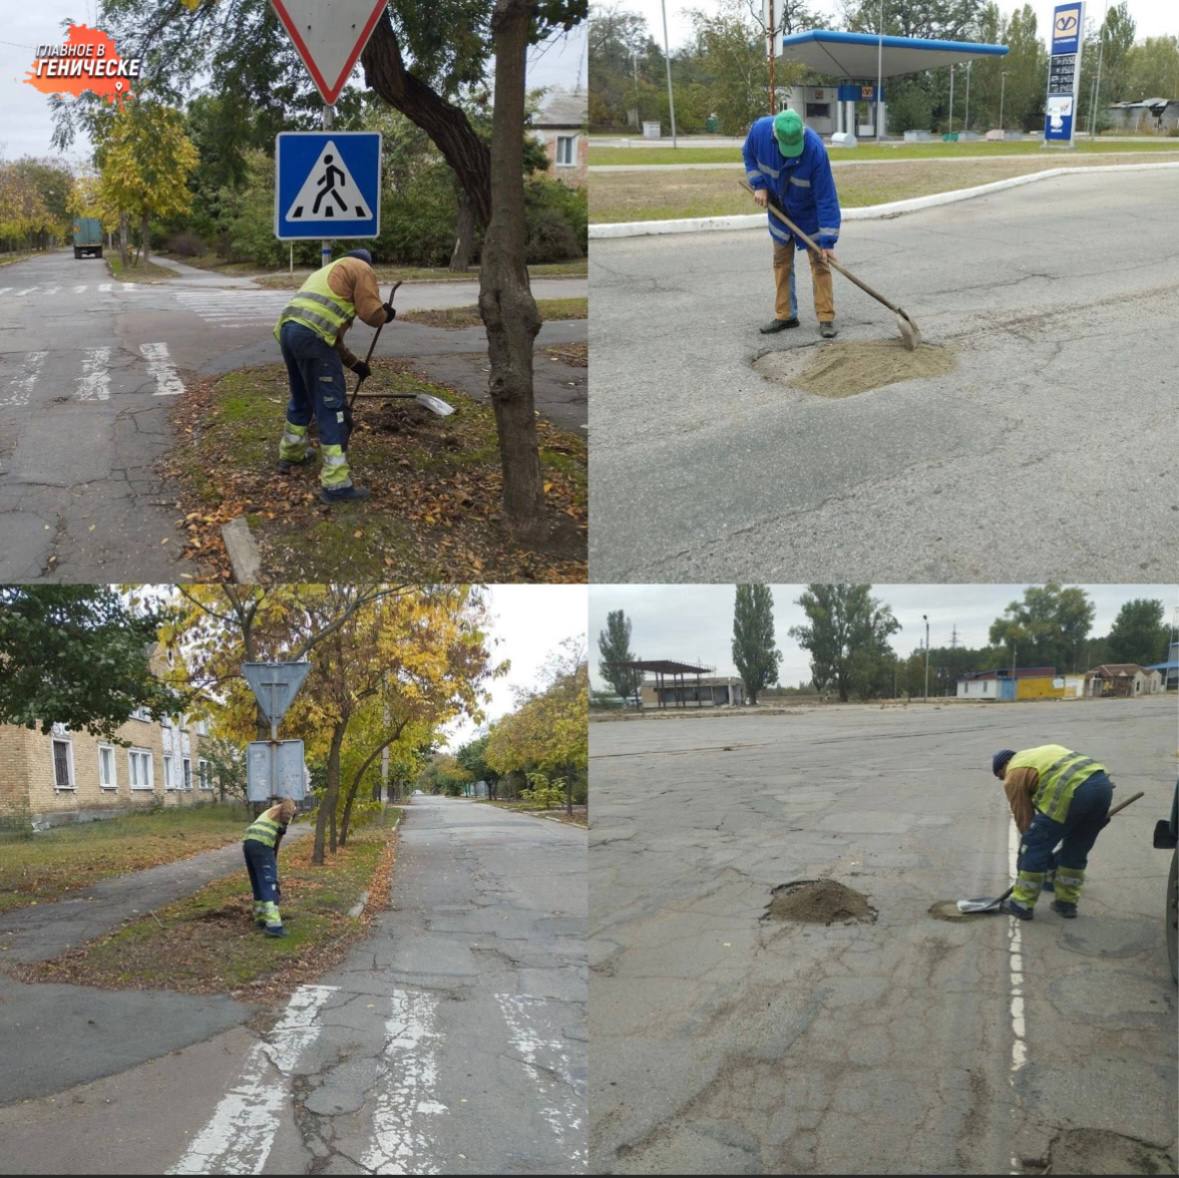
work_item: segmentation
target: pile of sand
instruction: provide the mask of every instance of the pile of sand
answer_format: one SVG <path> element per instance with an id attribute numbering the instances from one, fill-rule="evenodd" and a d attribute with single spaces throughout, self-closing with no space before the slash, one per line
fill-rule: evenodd
<path id="1" fill-rule="evenodd" d="M 944 347 L 923 344 L 910 352 L 899 339 L 886 341 L 848 341 L 824 345 L 810 353 L 808 366 L 797 372 L 801 358 L 796 355 L 797 349 L 769 352 L 754 362 L 754 368 L 765 377 L 818 396 L 840 398 L 858 394 L 893 383 L 945 375 L 955 367 L 954 353 Z"/>
<path id="2" fill-rule="evenodd" d="M 878 911 L 869 904 L 865 895 L 830 879 L 795 881 L 777 886 L 771 892 L 772 898 L 762 918 L 783 921 L 795 921 L 828 925 L 837 922 L 875 923 Z"/>

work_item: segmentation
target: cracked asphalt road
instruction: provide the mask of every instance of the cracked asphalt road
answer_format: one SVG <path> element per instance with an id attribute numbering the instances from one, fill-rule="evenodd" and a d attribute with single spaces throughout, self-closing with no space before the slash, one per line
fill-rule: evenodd
<path id="1" fill-rule="evenodd" d="M 296 992 L 270 1031 L 260 1035 L 241 1025 L 108 1078 L 0 1109 L 6 1173 L 584 1173 L 586 1141 L 585 830 L 459 800 L 417 798 L 406 814 L 393 879 L 393 905 L 337 969 Z"/>
<path id="2" fill-rule="evenodd" d="M 155 474 L 155 463 L 172 445 L 169 418 L 172 405 L 196 375 L 214 375 L 279 359 L 271 328 L 291 292 L 258 288 L 250 280 L 223 276 L 176 264 L 177 278 L 157 283 L 127 284 L 113 280 L 100 260 L 75 260 L 68 250 L 0 267 L 0 583 L 36 581 L 169 583 L 194 575 L 194 567 L 180 556 L 184 543 L 174 491 Z M 470 395 L 487 399 L 486 337 L 482 327 L 455 331 L 402 322 L 383 335 L 377 356 L 411 357 Z M 586 339 L 586 321 L 545 323 L 537 342 L 537 411 L 568 429 L 585 428 L 587 371 L 553 362 L 542 350 L 547 346 Z M 429 309 L 468 305 L 478 297 L 474 283 L 410 283 L 397 294 L 399 307 Z M 585 294 L 585 279 L 537 279 L 532 285 L 537 298 Z M 367 346 L 368 328 L 352 333 Z"/>
<path id="3" fill-rule="evenodd" d="M 593 723 L 590 743 L 595 812 L 590 844 L 590 1048 L 591 1165 L 597 1173 L 1040 1173 L 1056 1144 L 1082 1129 L 1148 1142 L 1174 1171 L 1176 1120 L 1176 998 L 1164 945 L 1163 906 L 1169 854 L 1150 847 L 1154 821 L 1168 813 L 1176 771 L 1174 697 L 1135 701 L 795 708 L 779 715 L 725 714 Z M 1010 821 L 1001 789 L 988 772 L 993 750 L 1050 740 L 1088 751 L 1108 765 L 1120 797 L 1146 792 L 1102 833 L 1093 854 L 1080 919 L 1066 924 L 1041 905 L 1030 925 L 1000 916 L 938 922 L 927 913 L 933 901 L 1000 893 L 1009 881 Z M 864 893 L 880 914 L 874 924 L 801 925 L 761 921 L 775 884 L 827 876 Z M 1134 1152 L 1129 1145 L 1114 1172 L 1133 1172 Z"/>
<path id="4" fill-rule="evenodd" d="M 831 580 L 990 581 L 999 562 L 1016 580 L 1170 578 L 1179 531 L 1179 497 L 1160 457 L 1179 447 L 1179 421 L 1174 412 L 1173 324 L 1179 317 L 1179 246 L 1170 217 L 1175 171 L 1069 176 L 889 220 L 848 223 L 841 238 L 840 260 L 917 319 L 926 341 L 954 349 L 958 367 L 949 376 L 897 384 L 840 400 L 816 397 L 761 378 L 750 364 L 765 348 L 810 353 L 818 342 L 807 266 L 798 282 L 802 327 L 768 338 L 757 333 L 772 311 L 770 248 L 765 230 L 595 241 L 592 252 L 591 575 L 598 582 Z M 896 338 L 891 313 L 837 275 L 836 299 L 841 341 Z"/>

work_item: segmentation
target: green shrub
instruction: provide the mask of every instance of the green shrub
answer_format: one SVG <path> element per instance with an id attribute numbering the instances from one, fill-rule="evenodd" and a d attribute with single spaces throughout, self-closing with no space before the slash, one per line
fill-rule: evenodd
<path id="1" fill-rule="evenodd" d="M 585 190 L 572 188 L 552 179 L 537 177 L 527 180 L 525 194 L 528 235 L 526 261 L 531 264 L 584 258 L 586 252 L 588 221 L 588 202 Z"/>

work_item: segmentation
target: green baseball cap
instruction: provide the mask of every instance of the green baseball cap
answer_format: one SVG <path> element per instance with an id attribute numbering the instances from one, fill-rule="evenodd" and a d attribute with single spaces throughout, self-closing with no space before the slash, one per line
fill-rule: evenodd
<path id="1" fill-rule="evenodd" d="M 784 110 L 774 117 L 773 129 L 779 148 L 783 155 L 792 158 L 797 157 L 802 153 L 804 144 L 804 125 L 801 117 L 795 110 Z"/>

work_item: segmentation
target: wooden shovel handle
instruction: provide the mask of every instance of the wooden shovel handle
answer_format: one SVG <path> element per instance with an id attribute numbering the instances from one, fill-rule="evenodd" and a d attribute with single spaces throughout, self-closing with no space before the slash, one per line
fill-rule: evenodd
<path id="1" fill-rule="evenodd" d="M 1144 790 L 1136 793 L 1115 807 L 1111 808 L 1107 813 L 1107 817 L 1112 817 L 1135 801 L 1144 796 Z"/>

